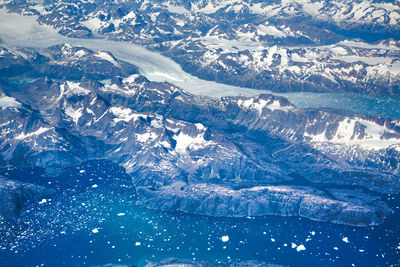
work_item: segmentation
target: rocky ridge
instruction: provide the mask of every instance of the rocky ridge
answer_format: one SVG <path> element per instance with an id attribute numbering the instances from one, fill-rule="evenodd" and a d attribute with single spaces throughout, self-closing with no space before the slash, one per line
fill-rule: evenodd
<path id="1" fill-rule="evenodd" d="M 23 1 L 2 3 L 4 7 L 13 12 L 38 16 L 38 22 L 51 26 L 64 35 L 72 37 L 88 38 L 101 36 L 120 41 L 130 41 L 165 54 L 180 64 L 185 71 L 204 79 L 235 85 L 281 92 L 303 91 L 322 92 L 343 92 L 399 95 L 399 26 L 400 10 L 396 4 L 389 1 L 354 1 L 350 2 L 336 1 L 274 1 L 266 3 L 254 3 L 250 1 L 114 1 L 64 1 L 44 1 L 42 5 Z"/>
<path id="2" fill-rule="evenodd" d="M 252 97 L 235 97 L 213 98 L 192 95 L 171 84 L 151 82 L 136 72 L 136 67 L 118 61 L 109 53 L 107 59 L 95 60 L 97 53 L 83 48 L 62 45 L 35 51 L 29 49 L 3 50 L 1 61 L 6 62 L 1 81 L 0 139 L 1 163 L 17 166 L 40 166 L 52 171 L 90 159 L 106 158 L 124 167 L 131 176 L 139 194 L 139 203 L 148 207 L 219 216 L 259 216 L 271 214 L 290 216 L 302 216 L 316 220 L 353 225 L 373 225 L 381 223 L 392 210 L 380 199 L 379 194 L 397 191 L 399 178 L 400 126 L 398 120 L 368 117 L 343 111 L 320 109 L 300 109 L 290 104 L 285 98 L 268 95 Z M 85 57 L 79 58 L 85 66 L 77 80 L 71 80 L 68 64 L 53 55 L 68 53 L 68 59 L 73 59 L 85 50 Z M 114 68 L 114 73 L 106 77 L 97 75 L 96 69 L 102 68 Z M 28 61 L 31 70 L 21 74 L 18 70 L 25 66 Z M 43 61 L 34 61 L 39 56 Z"/>

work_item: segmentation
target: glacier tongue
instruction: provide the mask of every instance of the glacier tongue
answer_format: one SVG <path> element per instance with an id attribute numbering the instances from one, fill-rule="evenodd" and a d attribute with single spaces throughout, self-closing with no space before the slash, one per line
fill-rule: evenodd
<path id="1" fill-rule="evenodd" d="M 168 81 L 194 94 L 218 97 L 222 96 L 241 95 L 253 96 L 262 93 L 271 93 L 267 90 L 259 90 L 242 87 L 232 86 L 215 82 L 203 80 L 193 76 L 183 71 L 181 67 L 175 62 L 159 53 L 150 51 L 135 44 L 123 42 L 119 42 L 103 39 L 99 39 L 71 38 L 60 35 L 53 29 L 48 26 L 38 24 L 35 16 L 24 16 L 8 13 L 4 10 L 0 10 L 0 22 L 2 26 L 0 29 L 0 36 L 5 46 L 11 48 L 16 46 L 23 47 L 35 47 L 42 48 L 57 44 L 68 43 L 89 48 L 98 51 L 110 51 L 116 57 L 138 66 L 140 73 L 144 75 L 149 79 L 155 81 Z M 362 95 L 330 94 L 304 93 L 282 93 L 276 94 L 286 97 L 294 104 L 299 107 L 313 108 L 318 107 L 331 107 L 348 109 L 358 112 L 372 112 L 370 114 L 380 114 L 386 117 L 400 118 L 400 110 L 396 108 L 400 100 L 397 96 L 375 96 L 373 97 Z M 371 110 L 371 103 L 374 103 L 375 107 Z"/>

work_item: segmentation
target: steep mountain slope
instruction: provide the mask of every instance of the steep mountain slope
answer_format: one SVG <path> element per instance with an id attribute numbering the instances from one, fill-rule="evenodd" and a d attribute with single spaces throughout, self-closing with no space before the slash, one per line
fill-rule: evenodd
<path id="1" fill-rule="evenodd" d="M 87 160 L 105 158 L 122 165 L 131 176 L 140 196 L 140 203 L 149 207 L 221 216 L 256 216 L 270 214 L 289 216 L 297 215 L 316 220 L 355 225 L 373 225 L 381 222 L 391 209 L 376 195 L 399 190 L 400 124 L 398 120 L 367 117 L 343 111 L 315 109 L 303 110 L 291 105 L 285 98 L 268 95 L 252 97 L 225 97 L 220 99 L 191 95 L 168 83 L 151 82 L 137 73 L 135 67 L 117 60 L 109 53 L 62 45 L 36 51 L 29 49 L 2 49 L 2 89 L 0 117 L 0 154 L 3 162 L 17 166 L 40 166 L 52 171 Z M 70 70 L 70 64 L 83 65 L 77 77 Z M 111 71 L 98 75 L 98 70 L 107 68 Z M 350 190 L 337 190 L 339 185 Z M 19 72 L 28 65 L 29 71 Z M 59 55 L 66 55 L 61 61 Z"/>
<path id="2" fill-rule="evenodd" d="M 23 1 L 2 3 L 4 7 L 13 12 L 36 15 L 40 23 L 50 25 L 65 36 L 86 38 L 104 36 L 112 39 L 134 42 L 163 53 L 178 62 L 184 70 L 201 78 L 229 84 L 261 89 L 267 89 L 279 92 L 303 91 L 322 92 L 350 92 L 374 94 L 389 94 L 398 95 L 400 91 L 399 60 L 400 12 L 398 1 L 279 1 L 255 2 L 243 0 L 231 1 L 112 1 L 63 1 L 44 1 L 42 5 Z"/>

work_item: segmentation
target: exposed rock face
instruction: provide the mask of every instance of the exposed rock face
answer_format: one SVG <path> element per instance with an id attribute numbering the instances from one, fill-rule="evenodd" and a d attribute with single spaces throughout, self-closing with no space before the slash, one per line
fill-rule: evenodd
<path id="1" fill-rule="evenodd" d="M 102 34 L 111 39 L 135 42 L 163 53 L 178 62 L 185 71 L 204 79 L 253 88 L 272 90 L 278 92 L 304 91 L 321 92 L 344 92 L 400 95 L 400 73 L 398 68 L 400 51 L 399 37 L 400 33 L 400 7 L 391 1 L 367 1 L 361 0 L 345 1 L 278 1 L 256 2 L 247 0 L 225 1 L 178 1 L 174 0 L 128 1 L 117 1 L 112 3 L 103 0 L 89 1 L 80 0 L 72 2 L 68 0 L 45 1 L 41 4 L 23 1 L 3 1 L 3 7 L 13 12 L 37 15 L 40 23 L 49 25 L 65 36 L 86 38 L 96 34 Z"/>
<path id="2" fill-rule="evenodd" d="M 135 70 L 134 66 L 122 62 L 112 63 L 112 55 L 96 63 L 96 72 L 89 68 L 83 69 L 81 80 L 71 80 L 64 59 L 54 60 L 60 53 L 71 51 L 70 59 L 83 51 L 88 54 L 78 60 L 89 67 L 97 53 L 87 50 L 63 45 L 39 51 L 23 50 L 4 52 L 2 61 L 9 63 L 3 73 L 0 100 L 0 163 L 18 166 L 39 166 L 52 170 L 92 159 L 107 158 L 124 167 L 132 177 L 133 182 L 138 189 L 141 204 L 149 207 L 219 216 L 259 216 L 269 214 L 301 216 L 316 220 L 355 225 L 375 225 L 382 221 L 391 210 L 374 195 L 399 190 L 400 135 L 399 120 L 367 117 L 348 112 L 323 109 L 300 109 L 290 104 L 287 99 L 270 95 L 213 98 L 191 95 L 171 84 L 151 82 L 137 73 L 124 77 L 109 75 L 106 80 L 96 74 L 102 67 L 114 65 L 116 72 L 123 74 L 125 70 Z M 33 62 L 44 51 L 53 51 L 51 56 L 41 64 L 41 75 L 50 72 L 56 80 L 40 77 L 37 72 L 28 72 L 22 80 L 17 70 L 27 62 Z M 49 65 L 56 65 L 59 71 L 53 72 Z M 16 55 L 22 55 L 19 61 L 11 62 Z M 344 185 L 348 190 L 335 190 Z"/>
<path id="3" fill-rule="evenodd" d="M 140 204 L 153 209 L 172 210 L 216 216 L 231 217 L 262 216 L 266 215 L 299 216 L 318 221 L 325 221 L 351 225 L 363 226 L 379 224 L 391 210 L 385 203 L 368 195 L 358 192 L 356 201 L 352 201 L 347 193 L 341 192 L 346 198 L 342 200 L 333 199 L 325 193 L 310 187 L 288 186 L 259 186 L 237 189 L 228 186 L 212 184 L 186 184 L 182 182 L 178 182 L 157 189 L 138 187 L 138 193 L 143 197 L 139 200 Z"/>
<path id="4" fill-rule="evenodd" d="M 73 47 L 67 43 L 63 45 L 57 45 L 41 50 L 40 52 L 27 49 L 22 50 L 17 54 L 13 53 L 4 47 L 0 48 L 1 55 L 0 60 L 2 77 L 12 77 L 19 79 L 41 77 L 45 76 L 49 78 L 56 79 L 80 80 L 84 77 L 99 80 L 110 79 L 116 76 L 127 76 L 138 73 L 138 69 L 134 66 L 118 60 L 109 52 L 101 51 L 97 53 L 83 47 Z"/>
<path id="5" fill-rule="evenodd" d="M 210 267 L 225 266 L 227 265 L 216 264 L 212 264 L 208 262 L 204 261 L 198 261 L 182 259 L 169 258 L 158 262 L 151 262 L 146 265 L 146 267 L 201 267 Z M 263 267 L 278 267 L 283 265 L 280 265 L 263 262 L 257 261 L 253 260 L 255 261 L 248 261 L 236 262 L 228 265 L 228 266 L 233 267 L 242 267 L 246 266 Z"/>
<path id="6" fill-rule="evenodd" d="M 41 186 L 36 185 L 27 183 L 22 183 L 17 181 L 7 180 L 0 177 L 0 215 L 8 219 L 14 219 L 18 217 L 22 210 L 25 203 L 30 200 L 52 194 L 55 190 Z"/>

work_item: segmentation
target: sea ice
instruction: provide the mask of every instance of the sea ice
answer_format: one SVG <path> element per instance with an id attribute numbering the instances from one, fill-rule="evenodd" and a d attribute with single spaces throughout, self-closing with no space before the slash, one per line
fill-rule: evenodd
<path id="1" fill-rule="evenodd" d="M 43 204 L 47 202 L 47 200 L 46 199 L 42 199 L 42 200 L 37 203 L 39 204 Z"/>
<path id="2" fill-rule="evenodd" d="M 296 250 L 299 252 L 307 249 L 305 247 L 304 245 L 300 245 L 298 246 L 297 246 Z"/>
<path id="3" fill-rule="evenodd" d="M 229 236 L 225 235 L 226 236 L 222 236 L 221 239 L 222 242 L 226 242 L 229 241 Z"/>

